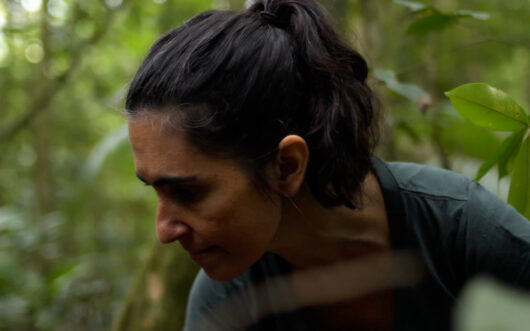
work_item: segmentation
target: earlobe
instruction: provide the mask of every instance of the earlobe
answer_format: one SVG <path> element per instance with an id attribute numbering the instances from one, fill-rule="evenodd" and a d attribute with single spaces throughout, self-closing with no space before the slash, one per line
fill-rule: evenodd
<path id="1" fill-rule="evenodd" d="M 297 135 L 289 135 L 282 139 L 278 147 L 278 151 L 276 160 L 278 176 L 277 179 L 278 188 L 281 193 L 289 197 L 294 197 L 299 191 L 304 181 L 308 162 L 309 162 L 309 150 L 307 144 L 303 138 Z"/>

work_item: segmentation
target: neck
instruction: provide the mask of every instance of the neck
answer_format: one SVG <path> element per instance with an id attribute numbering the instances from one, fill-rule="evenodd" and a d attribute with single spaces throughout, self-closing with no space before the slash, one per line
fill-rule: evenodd
<path id="1" fill-rule="evenodd" d="M 362 204 L 361 208 L 353 210 L 344 206 L 330 208 L 326 208 L 319 204 L 310 192 L 305 186 L 293 200 L 284 201 L 282 220 L 271 246 L 270 251 L 283 257 L 296 269 L 305 269 L 321 265 L 331 264 L 379 253 L 389 252 L 391 247 L 390 243 L 389 230 L 383 196 L 376 177 L 370 173 L 366 178 L 361 186 L 362 198 Z"/>

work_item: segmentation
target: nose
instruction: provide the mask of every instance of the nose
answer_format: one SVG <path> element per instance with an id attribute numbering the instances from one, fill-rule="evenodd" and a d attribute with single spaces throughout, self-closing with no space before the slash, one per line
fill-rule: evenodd
<path id="1" fill-rule="evenodd" d="M 156 227 L 157 235 L 161 243 L 170 243 L 176 240 L 178 240 L 190 233 L 191 233 L 191 228 L 184 222 L 177 218 L 179 214 L 176 207 L 168 201 L 164 201 L 163 199 L 159 199 L 157 208 L 156 223 Z"/>

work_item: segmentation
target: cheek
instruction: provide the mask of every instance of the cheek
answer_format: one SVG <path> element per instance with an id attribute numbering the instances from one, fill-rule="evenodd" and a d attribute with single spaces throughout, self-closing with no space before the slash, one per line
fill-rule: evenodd
<path id="1" fill-rule="evenodd" d="M 233 210 L 225 215 L 227 217 L 224 221 L 230 225 L 231 233 L 234 238 L 234 246 L 239 245 L 239 251 L 243 247 L 247 249 L 260 250 L 267 250 L 275 234 L 279 224 L 281 216 L 281 202 L 276 203 L 270 198 L 264 196 L 258 192 L 254 192 L 254 194 L 241 197 Z"/>
<path id="2" fill-rule="evenodd" d="M 248 194 L 244 196 L 240 196 L 236 203 L 224 204 L 215 209 L 215 212 L 210 214 L 206 222 L 210 224 L 208 238 L 211 243 L 220 246 L 225 252 L 209 265 L 201 265 L 211 278 L 224 281 L 239 275 L 252 266 L 269 248 L 278 227 L 281 215 L 281 202 L 276 203 L 270 199 L 261 195 L 257 196 Z"/>
<path id="3" fill-rule="evenodd" d="M 241 249 L 241 244 L 246 247 L 258 245 L 262 247 L 270 241 L 274 235 L 278 226 L 281 216 L 281 200 L 271 194 L 271 196 L 267 196 L 252 187 L 250 188 L 233 190 L 222 195 L 222 198 L 213 200 L 208 203 L 201 206 L 201 221 L 196 230 L 217 244 Z"/>

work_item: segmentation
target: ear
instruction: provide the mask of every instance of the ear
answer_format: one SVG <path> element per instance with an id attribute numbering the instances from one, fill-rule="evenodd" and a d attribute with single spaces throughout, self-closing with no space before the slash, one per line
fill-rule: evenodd
<path id="1" fill-rule="evenodd" d="M 294 197 L 299 191 L 305 179 L 305 176 L 309 159 L 309 150 L 306 141 L 301 137 L 297 135 L 289 135 L 282 139 L 278 146 L 278 150 L 275 162 L 275 171 L 276 187 L 280 193 L 289 197 Z"/>

